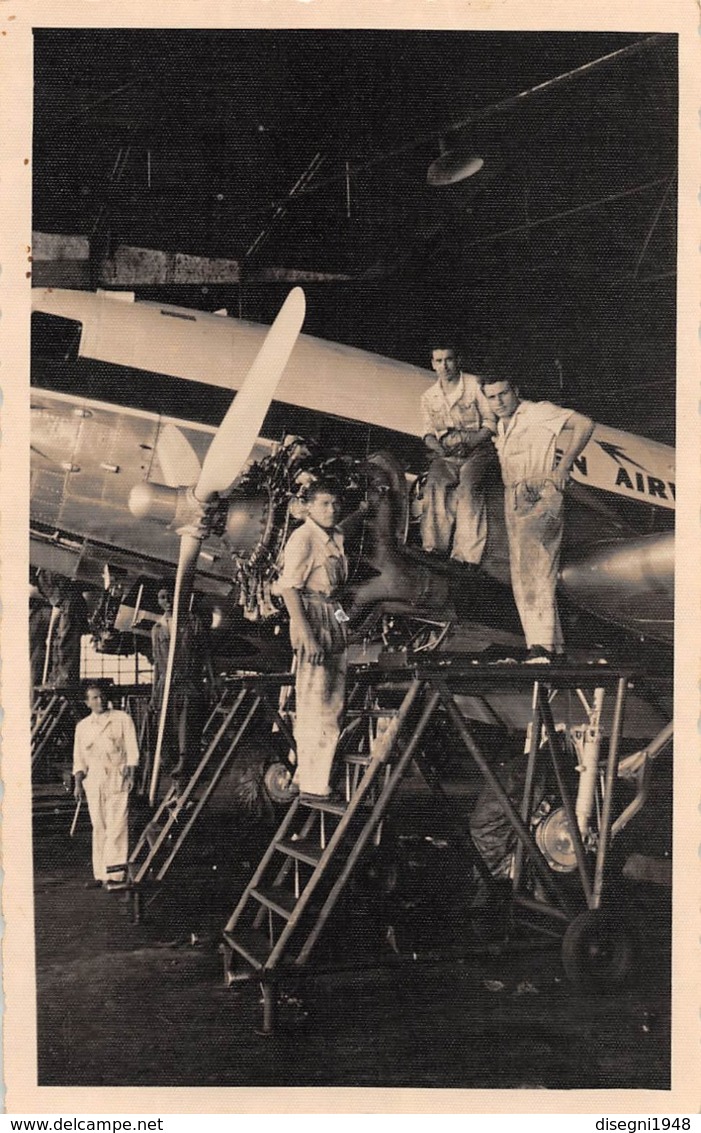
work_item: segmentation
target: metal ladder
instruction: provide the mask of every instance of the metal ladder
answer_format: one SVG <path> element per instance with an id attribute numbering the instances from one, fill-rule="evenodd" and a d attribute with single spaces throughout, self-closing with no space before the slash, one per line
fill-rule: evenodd
<path id="1" fill-rule="evenodd" d="M 421 682 L 415 679 L 410 685 L 399 709 L 392 714 L 386 710 L 380 714 L 391 717 L 387 727 L 375 736 L 370 752 L 345 755 L 346 797 L 343 802 L 295 798 L 223 930 L 226 982 L 258 975 L 263 991 L 263 1033 L 272 1033 L 274 1026 L 276 973 L 283 967 L 288 970 L 304 966 L 362 855 L 373 839 L 377 840 L 384 815 L 419 746 L 424 731 L 439 699 L 437 693 L 429 693 L 419 721 L 405 746 L 399 745 L 400 734 L 421 690 Z M 367 716 L 368 710 L 360 709 L 358 715 Z"/>
<path id="2" fill-rule="evenodd" d="M 356 689 L 366 692 L 360 715 L 369 713 L 368 693 L 375 691 L 394 705 L 404 696 L 388 729 L 376 738 L 369 751 L 345 754 L 340 742 L 337 755 L 346 759 L 346 798 L 342 802 L 295 799 L 223 930 L 226 981 L 255 977 L 260 981 L 263 997 L 263 1034 L 274 1030 L 277 981 L 300 974 L 369 842 L 374 837 L 412 760 L 429 786 L 438 787 L 438 797 L 448 802 L 422 745 L 435 713 L 446 720 L 454 732 L 460 754 L 476 769 L 495 796 L 516 840 L 505 924 L 508 930 L 524 909 L 537 936 L 561 940 L 565 973 L 576 981 L 591 979 L 616 986 L 627 968 L 631 951 L 617 911 L 602 906 L 612 834 L 643 804 L 644 792 L 615 819 L 615 794 L 627 690 L 636 686 L 633 666 L 571 664 L 535 674 L 526 664 L 500 669 L 470 657 L 422 658 L 410 665 L 355 669 Z M 614 695 L 607 754 L 599 759 L 600 813 L 591 837 L 580 829 L 576 809 L 580 796 L 571 779 L 571 755 L 566 754 L 551 705 L 557 693 L 608 688 Z M 518 799 L 473 737 L 470 719 L 459 701 L 502 691 L 522 696 L 529 706 L 524 785 Z M 572 843 L 571 880 L 561 877 L 540 844 L 532 823 L 536 777 L 541 761 L 551 776 L 554 805 L 563 811 Z M 501 885 L 493 879 L 463 823 L 455 823 L 470 859 L 501 904 L 504 899 Z M 671 722 L 623 771 L 632 775 L 671 740 Z M 344 734 L 358 724 L 352 718 Z"/>
<path id="3" fill-rule="evenodd" d="M 31 730 L 31 766 L 34 768 L 69 710 L 68 700 L 61 694 L 57 692 L 51 692 L 46 700 L 37 707 Z"/>
<path id="4" fill-rule="evenodd" d="M 141 913 L 140 887 L 147 881 L 161 883 L 236 753 L 240 744 L 262 703 L 262 697 L 253 686 L 239 685 L 227 686 L 206 723 L 208 742 L 192 775 L 179 793 L 174 787 L 167 791 L 153 817 L 143 830 L 130 855 L 127 867 L 129 883 L 133 896 L 133 916 L 137 924 Z M 170 839 L 177 828 L 177 838 Z"/>

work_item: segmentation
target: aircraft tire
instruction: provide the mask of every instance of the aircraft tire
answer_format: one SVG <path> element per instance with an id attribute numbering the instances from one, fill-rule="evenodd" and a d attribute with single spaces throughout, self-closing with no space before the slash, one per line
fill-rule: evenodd
<path id="1" fill-rule="evenodd" d="M 364 855 L 355 868 L 353 875 L 353 891 L 357 895 L 386 898 L 391 897 L 396 891 L 399 885 L 400 877 L 398 864 L 393 855 L 388 855 L 386 849 L 380 848 L 373 848 Z"/>
<path id="2" fill-rule="evenodd" d="M 562 944 L 562 959 L 565 972 L 569 980 L 580 989 L 603 992 L 613 990 L 623 985 L 631 973 L 634 951 L 633 940 L 627 927 L 611 915 L 598 910 L 586 910 L 573 919 L 566 930 Z"/>

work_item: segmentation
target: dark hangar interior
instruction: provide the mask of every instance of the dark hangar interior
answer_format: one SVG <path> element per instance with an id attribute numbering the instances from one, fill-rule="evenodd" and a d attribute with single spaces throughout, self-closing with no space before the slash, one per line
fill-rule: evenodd
<path id="1" fill-rule="evenodd" d="M 308 300 L 306 332 L 426 366 L 427 340 L 437 325 L 459 331 L 474 369 L 487 360 L 509 369 L 534 396 L 558 396 L 599 421 L 672 444 L 674 433 L 677 89 L 676 36 L 655 34 L 338 31 L 47 29 L 35 31 L 34 231 L 87 236 L 93 263 L 122 245 L 236 261 L 240 278 L 230 283 L 133 286 L 139 295 L 270 322 L 292 281 L 303 280 Z M 454 184 L 429 185 L 426 172 L 442 148 L 483 159 L 480 172 Z"/>
<path id="2" fill-rule="evenodd" d="M 289 289 L 299 283 L 307 294 L 305 333 L 427 368 L 433 332 L 458 333 L 469 370 L 490 367 L 516 379 L 529 398 L 554 400 L 612 427 L 672 446 L 675 429 L 678 37 L 646 33 L 74 28 L 36 27 L 34 33 L 33 286 L 125 290 L 145 299 L 271 324 Z M 670 901 L 649 876 L 623 882 L 606 897 L 617 911 L 626 901 L 643 934 L 637 982 L 603 1000 L 586 987 L 566 988 L 554 957 L 525 947 L 502 956 L 482 937 L 477 960 L 458 951 L 466 873 L 458 838 L 426 823 L 418 794 L 405 804 L 417 827 L 401 843 L 403 878 L 367 869 L 344 911 L 345 920 L 304 989 L 288 984 L 279 1004 L 283 1025 L 274 1037 L 253 1032 L 260 1013 L 255 987 L 221 985 L 222 912 L 246 883 L 270 835 L 273 807 L 241 779 L 234 788 L 256 797 L 232 840 L 230 813 L 216 812 L 183 871 L 138 924 L 121 900 L 82 891 L 90 837 L 84 813 L 74 843 L 66 840 L 73 799 L 35 809 L 36 934 L 40 1081 L 44 1085 L 406 1086 L 472 1088 L 670 1087 Z M 671 827 L 671 759 L 641 825 L 615 845 L 615 868 L 641 848 L 663 860 Z M 381 940 L 380 969 L 344 977 L 334 947 L 351 963 Z M 174 283 L 168 264 L 189 256 L 190 276 Z M 666 717 L 671 682 L 665 669 L 664 694 L 647 706 Z M 88 250 L 79 258 L 61 253 L 63 237 Z M 437 937 L 452 945 L 440 959 L 430 956 Z M 503 727 L 504 753 L 523 738 Z M 398 968 L 406 950 L 416 963 Z M 671 507 L 658 525 L 672 527 Z M 572 677 L 564 696 L 577 699 Z"/>

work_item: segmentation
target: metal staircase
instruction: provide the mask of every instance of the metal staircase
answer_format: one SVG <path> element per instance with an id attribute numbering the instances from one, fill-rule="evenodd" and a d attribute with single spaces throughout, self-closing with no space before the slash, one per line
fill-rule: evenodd
<path id="1" fill-rule="evenodd" d="M 437 692 L 428 697 L 419 720 L 405 746 L 399 743 L 400 734 L 415 705 L 422 685 L 413 680 L 398 710 L 363 708 L 354 711 L 355 720 L 383 720 L 384 728 L 376 729 L 369 750 L 340 755 L 345 764 L 345 798 L 327 800 L 301 796 L 295 799 L 225 926 L 224 931 L 225 976 L 228 982 L 257 973 L 263 990 L 263 1032 L 270 1033 L 274 1028 L 276 972 L 305 965 L 360 858 L 368 847 L 379 840 L 381 824 L 397 788 L 417 751 L 425 728 L 438 702 Z M 344 735 L 354 732 L 353 715 Z"/>
<path id="2" fill-rule="evenodd" d="M 345 728 L 337 750 L 337 764 L 343 764 L 343 797 L 324 800 L 301 796 L 293 802 L 223 929 L 226 982 L 255 978 L 260 982 L 263 995 L 263 1034 L 274 1031 L 278 982 L 301 973 L 360 861 L 379 837 L 385 816 L 412 761 L 439 798 L 449 802 L 423 748 L 432 723 L 442 720 L 449 724 L 458 751 L 492 791 L 513 834 L 515 848 L 504 923 L 521 925 L 541 937 L 561 939 L 565 969 L 571 979 L 615 984 L 625 978 L 630 952 L 624 928 L 603 904 L 612 835 L 640 803 L 634 800 L 615 820 L 614 803 L 627 691 L 636 687 L 633 666 L 556 665 L 536 674 L 527 664 L 503 667 L 459 657 L 419 660 L 403 669 L 367 666 L 353 669 Z M 467 697 L 482 705 L 486 698 L 507 693 L 520 705 L 528 720 L 523 789 L 513 795 L 473 736 L 471 721 L 461 708 Z M 597 736 L 586 762 L 564 742 L 556 727 L 553 705 L 560 694 L 559 716 L 567 720 L 580 700 L 591 720 L 571 730 Z M 471 864 L 502 906 L 506 897 L 465 829 L 461 838 Z M 592 708 L 583 693 L 588 690 L 595 708 L 606 689 L 612 697 L 607 746 L 599 751 L 601 737 L 591 724 Z M 552 833 L 536 824 L 535 783 L 541 771 L 548 774 Z M 659 750 L 669 741 L 672 725 L 665 725 L 650 749 Z M 375 731 L 369 746 L 362 741 L 366 723 Z M 596 768 L 593 788 L 584 772 Z M 567 846 L 563 849 L 560 830 L 567 830 Z"/>
<path id="3" fill-rule="evenodd" d="M 36 705 L 32 716 L 31 733 L 31 765 L 33 770 L 37 767 L 42 756 L 50 753 L 52 745 L 69 725 L 74 726 L 76 718 L 71 709 L 70 699 L 59 690 L 41 690 L 37 695 Z"/>
<path id="4" fill-rule="evenodd" d="M 131 852 L 127 868 L 129 884 L 133 894 L 133 916 L 137 923 L 141 915 L 141 887 L 146 883 L 161 883 L 166 875 L 225 772 L 235 757 L 239 747 L 262 703 L 261 694 L 252 686 L 236 684 L 226 687 L 205 725 L 204 749 L 193 774 L 180 791 L 173 787 L 166 791 L 153 817 L 144 829 Z"/>

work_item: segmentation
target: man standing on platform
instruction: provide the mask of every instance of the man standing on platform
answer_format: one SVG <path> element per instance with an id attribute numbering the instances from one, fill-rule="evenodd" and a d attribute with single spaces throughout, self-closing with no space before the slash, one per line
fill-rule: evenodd
<path id="1" fill-rule="evenodd" d="M 590 439 L 595 426 L 591 420 L 571 410 L 546 401 L 532 402 L 521 398 L 517 387 L 509 380 L 489 376 L 484 381 L 484 394 L 498 421 L 497 432 L 494 440 L 502 470 L 506 527 L 508 539 L 512 587 L 528 649 L 527 663 L 547 663 L 565 648 L 556 602 L 556 588 L 564 521 L 564 490 L 575 461 Z M 560 441 L 559 459 L 555 449 Z"/>
<path id="2" fill-rule="evenodd" d="M 105 692 L 99 684 L 87 684 L 86 701 L 91 714 L 76 725 L 74 741 L 73 772 L 75 781 L 74 794 L 77 801 L 86 798 L 92 826 L 92 863 L 94 880 L 85 887 L 123 888 L 125 879 L 124 867 L 128 859 L 128 804 L 139 759 L 139 751 L 134 722 L 128 713 L 111 707 Z"/>
<path id="3" fill-rule="evenodd" d="M 472 375 L 461 373 L 455 342 L 440 338 L 432 350 L 431 365 L 438 379 L 421 397 L 423 437 L 431 462 L 424 491 L 424 507 L 421 519 L 422 548 L 430 553 L 451 554 L 451 558 L 475 568 L 481 561 L 487 539 L 487 518 L 483 487 L 486 471 L 494 456 L 490 441 L 496 429 L 496 419 L 484 397 L 479 379 Z"/>
<path id="4" fill-rule="evenodd" d="M 339 495 L 334 485 L 318 481 L 307 490 L 307 516 L 305 522 L 292 533 L 285 547 L 283 570 L 275 588 L 284 601 L 290 616 L 290 638 L 296 661 L 295 683 L 296 715 L 294 731 L 297 751 L 297 770 L 294 780 L 302 795 L 326 799 L 331 795 L 330 774 L 341 727 L 344 707 L 347 663 L 347 618 L 338 600 L 339 591 L 347 579 L 347 564 L 342 533 L 336 525 L 339 515 Z"/>

